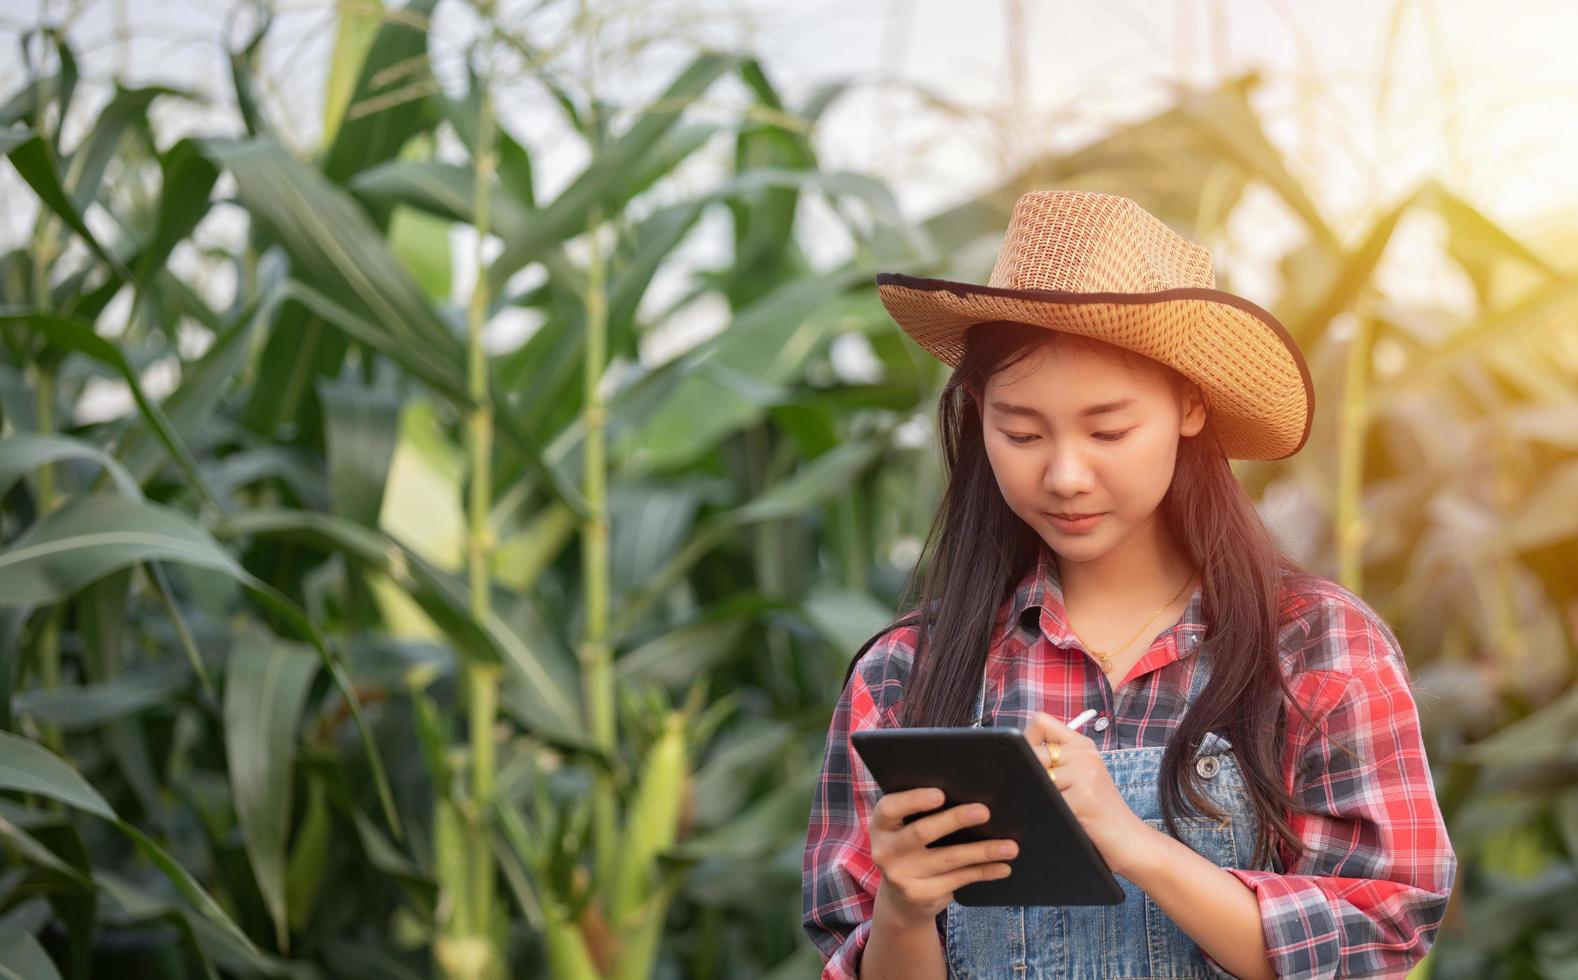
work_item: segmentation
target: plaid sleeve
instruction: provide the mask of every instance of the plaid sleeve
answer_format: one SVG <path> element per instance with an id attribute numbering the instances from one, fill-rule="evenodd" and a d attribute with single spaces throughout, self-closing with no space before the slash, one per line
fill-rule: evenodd
<path id="1" fill-rule="evenodd" d="M 1402 976 L 1428 953 L 1444 915 L 1457 864 L 1435 795 L 1405 661 L 1395 639 L 1385 626 L 1367 618 L 1342 641 L 1354 644 L 1352 672 L 1317 671 L 1301 677 L 1303 690 L 1317 692 L 1316 703 L 1330 704 L 1324 715 L 1324 731 L 1359 755 L 1357 760 L 1314 732 L 1289 738 L 1287 760 L 1294 775 L 1289 785 L 1304 812 L 1289 813 L 1290 822 L 1307 846 L 1301 858 L 1283 851 L 1282 873 L 1227 868 L 1256 892 L 1269 957 L 1279 977 Z M 1230 976 L 1207 954 L 1207 962 L 1216 976 Z"/>
<path id="2" fill-rule="evenodd" d="M 802 871 L 803 927 L 823 957 L 823 980 L 854 980 L 869 933 L 873 908 L 882 873 L 870 856 L 867 819 L 882 792 L 849 742 L 852 732 L 882 726 L 883 718 L 891 718 L 910 654 L 909 631 L 901 628 L 884 635 L 859 659 L 832 715 L 822 765 L 811 804 Z"/>

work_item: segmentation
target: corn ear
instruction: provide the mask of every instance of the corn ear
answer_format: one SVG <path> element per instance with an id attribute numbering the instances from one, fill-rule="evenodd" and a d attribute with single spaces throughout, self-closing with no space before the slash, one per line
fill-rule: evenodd
<path id="1" fill-rule="evenodd" d="M 620 957 L 612 974 L 613 980 L 647 980 L 653 973 L 668 907 L 677 887 L 677 882 L 665 882 L 657 888 L 644 904 L 635 910 L 621 932 L 624 938 Z"/>
<path id="2" fill-rule="evenodd" d="M 464 916 L 469 910 L 465 899 L 470 880 L 467 863 L 467 844 L 463 820 L 458 808 L 441 789 L 435 801 L 433 833 L 434 876 L 439 886 L 437 920 L 444 923 L 458 913 Z"/>
<path id="3" fill-rule="evenodd" d="M 546 951 L 550 975 L 557 980 L 600 980 L 600 973 L 595 964 L 580 931 L 573 922 L 566 919 L 562 909 L 556 901 L 549 901 L 545 921 Z"/>
<path id="4" fill-rule="evenodd" d="M 686 772 L 685 713 L 676 711 L 667 716 L 662 732 L 649 751 L 634 799 L 628 812 L 622 849 L 613 883 L 609 904 L 609 919 L 616 929 L 623 929 L 627 918 L 652 895 L 657 876 L 657 854 L 675 842 Z"/>

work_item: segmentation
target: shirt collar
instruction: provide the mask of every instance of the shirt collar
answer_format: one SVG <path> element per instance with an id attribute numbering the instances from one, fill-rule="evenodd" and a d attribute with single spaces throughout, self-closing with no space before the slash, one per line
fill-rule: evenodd
<path id="1" fill-rule="evenodd" d="M 1009 609 L 1008 627 L 1022 626 L 1027 629 L 1035 629 L 1026 613 L 1032 609 L 1039 609 L 1038 623 L 1041 631 L 1047 638 L 1060 647 L 1083 646 L 1068 624 L 1056 559 L 1052 549 L 1043 543 L 1034 566 L 1022 577 L 1015 589 Z M 1203 614 L 1203 582 L 1196 582 L 1193 593 L 1183 613 L 1168 631 L 1181 657 L 1193 652 L 1206 630 Z"/>

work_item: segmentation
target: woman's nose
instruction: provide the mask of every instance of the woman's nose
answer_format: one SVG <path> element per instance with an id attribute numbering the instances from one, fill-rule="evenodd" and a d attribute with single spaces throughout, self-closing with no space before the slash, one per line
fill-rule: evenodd
<path id="1" fill-rule="evenodd" d="M 1069 499 L 1092 488 L 1093 478 L 1091 468 L 1076 447 L 1053 448 L 1043 476 L 1043 490 L 1062 499 Z"/>

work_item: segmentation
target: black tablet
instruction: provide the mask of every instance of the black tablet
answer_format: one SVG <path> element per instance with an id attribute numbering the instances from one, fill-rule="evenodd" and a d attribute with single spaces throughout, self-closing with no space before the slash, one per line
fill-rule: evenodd
<path id="1" fill-rule="evenodd" d="M 851 742 L 885 794 L 923 787 L 939 787 L 946 797 L 943 806 L 906 817 L 905 823 L 962 803 L 983 802 L 991 811 L 987 822 L 959 828 L 928 845 L 935 847 L 976 840 L 1007 838 L 1017 841 L 1020 852 L 1008 862 L 1012 870 L 1006 878 L 969 882 L 954 891 L 954 900 L 965 906 L 1033 905 L 1097 905 L 1122 903 L 1125 892 L 1036 757 L 1022 731 L 1006 727 L 911 727 L 864 730 L 852 734 Z"/>

